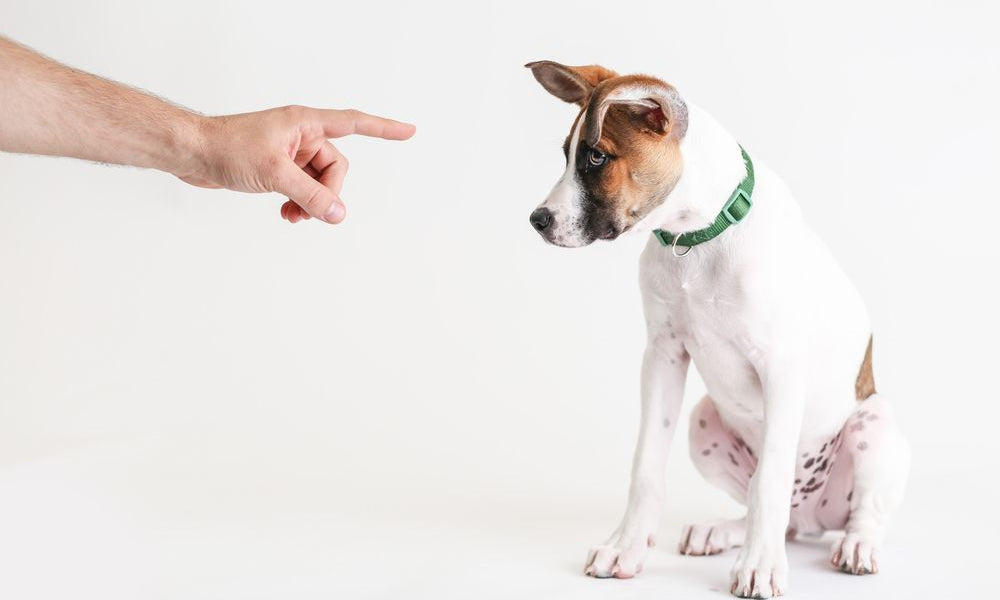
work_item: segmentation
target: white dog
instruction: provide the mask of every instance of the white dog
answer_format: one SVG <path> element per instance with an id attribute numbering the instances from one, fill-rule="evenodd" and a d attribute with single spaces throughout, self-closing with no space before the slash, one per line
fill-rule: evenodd
<path id="1" fill-rule="evenodd" d="M 544 60 L 527 65 L 547 92 L 581 107 L 564 145 L 567 168 L 548 197 L 532 214 L 530 221 L 548 243 L 577 248 L 599 239 L 611 240 L 627 230 L 654 230 L 639 264 L 648 340 L 642 367 L 642 417 L 627 508 L 620 525 L 605 543 L 591 549 L 584 571 L 591 576 L 628 578 L 638 573 L 657 526 L 665 493 L 665 465 L 679 412 L 689 363 L 693 359 L 707 386 L 707 396 L 692 410 L 690 453 L 701 474 L 748 507 L 746 518 L 686 526 L 679 546 L 682 554 L 708 556 L 739 545 L 741 550 L 731 573 L 731 592 L 742 597 L 772 597 L 787 590 L 786 533 L 845 530 L 831 551 L 834 566 L 855 574 L 875 573 L 888 518 L 901 501 L 909 466 L 909 451 L 885 399 L 875 393 L 871 362 L 871 330 L 863 300 L 824 245 L 804 223 L 793 196 L 779 177 L 743 149 L 713 118 L 685 102 L 671 85 L 649 76 L 621 76 L 600 66 L 570 67 Z"/>

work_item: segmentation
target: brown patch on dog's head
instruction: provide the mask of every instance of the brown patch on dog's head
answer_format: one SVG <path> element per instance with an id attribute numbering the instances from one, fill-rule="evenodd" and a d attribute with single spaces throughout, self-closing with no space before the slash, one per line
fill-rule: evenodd
<path id="1" fill-rule="evenodd" d="M 579 66 L 567 66 L 551 61 L 544 60 L 527 63 L 526 67 L 531 69 L 535 78 L 547 91 L 564 101 L 584 105 L 590 94 L 601 81 L 618 76 L 615 72 L 597 65 Z"/>
<path id="2" fill-rule="evenodd" d="M 567 156 L 567 171 L 549 198 L 533 214 L 532 223 L 548 241 L 565 246 L 587 245 L 595 239 L 613 239 L 634 225 L 664 200 L 679 180 L 683 164 L 679 146 L 687 127 L 687 107 L 672 86 L 656 78 L 641 75 L 619 76 L 604 67 L 567 67 L 548 61 L 528 64 L 536 78 L 550 93 L 568 102 L 575 102 L 582 107 L 564 146 Z M 541 210 L 547 213 L 547 220 L 535 219 Z"/>

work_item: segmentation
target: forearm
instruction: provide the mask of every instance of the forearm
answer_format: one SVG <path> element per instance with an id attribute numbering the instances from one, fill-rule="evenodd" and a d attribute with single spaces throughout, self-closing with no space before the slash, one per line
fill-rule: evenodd
<path id="1" fill-rule="evenodd" d="M 153 168 L 181 175 L 195 168 L 195 154 L 199 145 L 199 116 L 139 91 L 56 63 L 0 36 L 0 151 L 66 156 L 101 162 Z"/>

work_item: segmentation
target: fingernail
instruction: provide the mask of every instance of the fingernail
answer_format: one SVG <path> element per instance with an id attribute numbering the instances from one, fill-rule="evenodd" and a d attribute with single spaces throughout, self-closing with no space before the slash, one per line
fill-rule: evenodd
<path id="1" fill-rule="evenodd" d="M 344 219 L 346 212 L 345 208 L 339 201 L 334 201 L 323 218 L 327 223 L 336 224 L 340 222 Z"/>

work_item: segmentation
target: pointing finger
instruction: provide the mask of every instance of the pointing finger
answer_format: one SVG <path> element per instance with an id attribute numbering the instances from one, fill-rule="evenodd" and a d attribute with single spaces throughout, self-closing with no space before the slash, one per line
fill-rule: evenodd
<path id="1" fill-rule="evenodd" d="M 360 135 L 391 140 L 406 140 L 413 136 L 416 130 L 414 125 L 365 113 L 357 110 L 343 110 L 315 109 L 327 137 L 334 138 L 350 135 Z"/>

